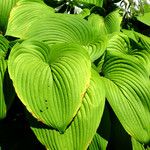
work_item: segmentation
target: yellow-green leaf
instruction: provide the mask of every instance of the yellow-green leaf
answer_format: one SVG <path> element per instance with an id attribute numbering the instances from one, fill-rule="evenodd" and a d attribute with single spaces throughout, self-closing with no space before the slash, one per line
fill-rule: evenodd
<path id="1" fill-rule="evenodd" d="M 9 72 L 18 96 L 27 108 L 37 119 L 50 126 L 63 132 L 71 122 L 76 115 L 81 106 L 85 92 L 89 86 L 91 74 L 91 65 L 90 58 L 87 51 L 79 45 L 67 43 L 60 44 L 54 45 L 50 47 L 46 44 L 36 41 L 26 41 L 22 43 L 15 46 L 11 51 L 8 63 Z"/>

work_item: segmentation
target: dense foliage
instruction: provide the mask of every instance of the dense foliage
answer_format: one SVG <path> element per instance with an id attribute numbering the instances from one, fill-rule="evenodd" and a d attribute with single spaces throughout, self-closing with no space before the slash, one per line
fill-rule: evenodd
<path id="1" fill-rule="evenodd" d="M 98 0 L 15 0 L 1 0 L 0 3 L 0 120 L 0 148 L 12 150 L 20 149 L 79 150 L 118 150 L 122 149 L 135 150 L 150 150 L 150 8 L 149 1 L 124 0 L 120 1 Z M 19 134 L 15 133 L 19 131 Z"/>

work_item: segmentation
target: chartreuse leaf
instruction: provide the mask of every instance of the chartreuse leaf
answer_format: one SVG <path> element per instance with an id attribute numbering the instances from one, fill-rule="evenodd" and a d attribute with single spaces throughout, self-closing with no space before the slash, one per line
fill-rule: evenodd
<path id="1" fill-rule="evenodd" d="M 81 106 L 83 99 L 85 93 L 88 87 L 90 82 L 91 72 L 91 65 L 90 58 L 86 50 L 80 46 L 75 44 L 64 43 L 56 45 L 50 47 L 46 44 L 40 42 L 32 41 L 27 41 L 15 46 L 11 51 L 8 63 L 9 72 L 18 96 L 30 112 L 39 120 L 46 124 L 63 132 L 75 116 Z"/>
<path id="2" fill-rule="evenodd" d="M 12 85 L 10 82 L 10 79 L 8 77 L 7 66 L 7 62 L 6 57 L 5 59 L 8 50 L 9 44 L 7 40 L 1 35 L 0 36 L 0 119 L 3 119 L 6 115 L 7 110 L 14 96 Z"/>
<path id="3" fill-rule="evenodd" d="M 111 125 L 109 111 L 107 107 L 107 103 L 106 102 L 103 114 L 101 121 L 97 130 L 97 132 L 94 136 L 94 137 L 88 148 L 88 150 L 106 150 L 108 145 L 108 142 L 110 137 L 110 133 Z"/>
<path id="4" fill-rule="evenodd" d="M 150 91 L 149 73 L 147 67 L 143 61 L 137 57 L 137 50 L 130 48 L 129 42 L 127 37 L 122 35 L 112 38 L 109 42 L 105 59 L 102 70 L 105 78 L 104 79 L 107 91 L 106 92 L 106 96 L 110 104 L 118 118 L 127 132 L 137 140 L 143 143 L 150 143 L 150 127 L 149 129 L 150 121 Z M 146 52 L 139 49 L 142 54 Z"/>
<path id="5" fill-rule="evenodd" d="M 143 23 L 149 26 L 150 26 L 150 21 L 149 16 L 150 18 L 150 12 L 146 12 L 148 13 L 145 13 L 137 17 L 138 20 Z"/>
<path id="6" fill-rule="evenodd" d="M 150 15 L 150 5 L 146 4 L 144 4 L 144 13 L 140 15 L 137 16 L 137 19 L 143 23 L 149 26 L 150 26 L 150 21 L 149 17 Z"/>
<path id="7" fill-rule="evenodd" d="M 128 38 L 133 39 L 131 40 L 137 41 L 134 34 L 134 31 L 125 29 L 122 29 L 122 31 L 126 36 L 127 34 Z"/>
<path id="8" fill-rule="evenodd" d="M 39 18 L 43 18 L 44 16 L 48 16 L 55 11 L 50 7 L 40 1 L 38 2 L 26 0 L 23 0 L 18 2 L 16 7 L 13 8 L 10 14 L 8 25 L 7 33 L 5 33 L 13 36 L 18 37 L 20 36 L 18 34 L 22 32 L 22 34 L 28 30 L 28 29 L 32 24 L 35 20 L 39 20 Z"/>
<path id="9" fill-rule="evenodd" d="M 89 4 L 91 4 L 101 7 L 103 6 L 103 0 L 74 0 L 77 2 Z"/>
<path id="10" fill-rule="evenodd" d="M 7 27 L 8 20 L 11 9 L 13 8 L 18 0 L 1 0 L 0 3 L 0 31 L 5 32 L 5 31 Z"/>
<path id="11" fill-rule="evenodd" d="M 43 0 L 19 0 L 19 3 L 22 2 L 20 3 L 25 2 L 33 2 L 44 3 Z"/>
<path id="12" fill-rule="evenodd" d="M 132 43 L 132 47 L 135 49 L 133 55 L 137 57 L 144 65 L 145 67 L 146 65 L 146 68 L 149 74 L 150 74 L 150 66 L 149 68 L 150 62 L 150 37 L 144 35 L 136 32 L 134 31 L 124 30 L 124 32 L 127 36 L 133 40 Z M 137 48 L 138 46 L 138 50 Z"/>
<path id="13" fill-rule="evenodd" d="M 101 35 L 105 35 L 106 37 L 106 34 L 110 34 L 114 32 L 119 32 L 121 28 L 120 24 L 121 25 L 122 18 L 121 15 L 120 15 L 118 10 L 117 10 L 115 11 L 114 11 L 110 13 L 104 18 L 103 16 L 99 16 L 98 14 L 93 14 L 89 16 L 88 20 L 90 24 L 91 24 L 95 31 L 95 32 L 100 34 Z"/>
<path id="14" fill-rule="evenodd" d="M 132 144 L 132 149 L 135 150 L 146 150 L 144 147 L 144 145 L 140 143 L 136 140 L 133 138 L 131 138 Z"/>
<path id="15" fill-rule="evenodd" d="M 89 147 L 88 146 L 88 150 L 106 150 L 107 144 L 109 142 L 105 141 L 107 140 L 102 137 L 97 133 L 96 133 Z"/>
<path id="16" fill-rule="evenodd" d="M 150 51 L 150 37 L 149 37 L 137 32 L 129 30 L 123 30 L 124 35 L 125 34 L 131 39 L 139 45 L 137 46 L 140 46 L 143 50 L 146 49 L 149 53 Z"/>
<path id="17" fill-rule="evenodd" d="M 34 13 L 33 14 L 29 16 L 33 19 L 27 19 L 28 18 L 30 13 L 29 12 L 34 9 L 28 5 L 22 5 L 22 9 L 14 9 L 11 14 L 6 35 L 8 35 L 18 37 L 22 39 L 28 39 L 28 38 L 36 40 L 42 41 L 50 45 L 57 43 L 69 42 L 76 43 L 77 43 L 85 47 L 89 53 L 93 62 L 95 60 L 98 58 L 102 55 L 106 48 L 107 42 L 107 37 L 105 36 L 103 37 L 96 33 L 88 22 L 79 16 L 75 15 L 61 14 L 57 14 L 51 13 L 51 15 L 46 14 L 41 17 L 33 17 Z M 40 14 L 36 13 L 38 10 L 40 13 L 44 10 L 40 8 L 36 8 L 35 14 L 35 15 Z M 29 11 L 23 10 L 25 9 L 26 7 Z M 38 4 L 42 6 L 44 5 L 40 4 Z"/>
<path id="18" fill-rule="evenodd" d="M 65 132 L 61 134 L 55 130 L 48 128 L 43 125 L 39 125 L 39 122 L 34 122 L 34 120 L 30 118 L 31 128 L 40 142 L 44 145 L 45 145 L 47 149 L 68 150 L 86 150 L 92 139 L 95 133 L 100 121 L 103 112 L 105 100 L 105 91 L 103 83 L 101 78 L 100 78 L 98 73 L 92 69 L 91 79 L 90 81 L 90 85 L 85 94 L 83 98 L 82 104 L 80 109 L 72 122 Z"/>
<path id="19" fill-rule="evenodd" d="M 137 42 L 138 42 L 138 45 L 139 43 L 142 48 L 143 46 L 143 49 L 147 49 L 149 53 L 150 51 L 150 37 L 143 35 L 137 32 L 133 32 Z"/>

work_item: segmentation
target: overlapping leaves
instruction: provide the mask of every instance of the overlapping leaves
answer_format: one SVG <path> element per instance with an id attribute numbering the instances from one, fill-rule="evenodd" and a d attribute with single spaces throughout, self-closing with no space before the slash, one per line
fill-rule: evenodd
<path id="1" fill-rule="evenodd" d="M 6 58 L 9 45 L 8 41 L 1 35 L 0 36 L 0 119 L 3 119 L 6 115 L 7 110 L 10 105 L 10 104 L 14 97 L 13 88 L 8 76 L 7 67 L 7 60 Z"/>
<path id="2" fill-rule="evenodd" d="M 142 57 L 142 53 L 144 54 L 148 49 L 143 50 L 141 49 L 135 49 L 129 45 L 129 40 L 126 35 L 119 34 L 121 35 L 115 35 L 109 42 L 102 71 L 105 77 L 104 82 L 105 80 L 105 84 L 107 91 L 106 96 L 110 104 L 123 126 L 129 134 L 139 141 L 143 143 L 150 143 L 150 127 L 149 129 L 150 121 L 150 95 L 149 88 L 150 90 L 149 73 L 147 67 L 143 61 L 137 57 L 137 54 L 141 53 L 140 57 Z"/>
<path id="3" fill-rule="evenodd" d="M 40 141 L 50 149 L 77 149 L 82 150 L 87 148 L 93 137 L 100 121 L 103 110 L 104 102 L 104 90 L 103 81 L 107 90 L 106 96 L 110 104 L 123 126 L 130 135 L 138 141 L 146 144 L 150 142 L 150 90 L 150 84 L 149 79 L 150 71 L 149 67 L 150 61 L 150 56 L 149 52 L 150 44 L 149 39 L 136 33 L 133 34 L 133 41 L 123 34 L 118 33 L 110 38 L 105 55 L 103 55 L 106 48 L 107 40 L 107 35 L 115 32 L 119 32 L 122 19 L 117 11 L 112 12 L 105 17 L 93 14 L 86 21 L 80 16 L 61 14 L 55 14 L 52 8 L 48 7 L 40 0 L 31 1 L 27 0 L 21 0 L 11 12 L 6 35 L 20 38 L 22 40 L 31 39 L 19 44 L 15 45 L 11 52 L 9 59 L 9 72 L 18 96 L 33 116 L 43 123 L 36 122 L 43 125 L 39 127 L 31 118 L 31 125 L 33 130 Z M 94 61 L 102 55 L 103 61 L 101 64 L 102 68 L 101 72 L 104 76 L 103 80 L 91 67 L 91 60 Z M 103 147 L 106 147 L 106 141 L 104 141 L 96 135 L 93 141 L 94 143 L 90 149 L 94 149 L 97 143 L 104 143 Z M 89 0 L 87 3 L 98 5 L 103 1 L 95 1 Z M 4 65 L 0 68 L 5 68 Z M 4 21 L 6 26 L 6 21 Z"/>
<path id="4" fill-rule="evenodd" d="M 29 11 L 33 10 L 32 5 L 30 6 L 26 4 L 16 7 L 12 12 L 10 16 L 7 32 L 6 34 L 12 36 L 18 37 L 22 39 L 28 39 L 28 38 L 44 42 L 50 45 L 57 43 L 70 42 L 77 43 L 86 48 L 90 55 L 92 60 L 93 61 L 102 55 L 106 47 L 107 39 L 105 36 L 101 36 L 94 31 L 90 24 L 79 16 L 75 15 L 57 14 L 52 13 L 54 12 L 49 12 L 50 10 L 45 9 L 45 5 L 40 3 L 35 5 L 40 5 L 40 7 L 36 8 L 35 13 L 33 11 L 33 13 L 29 15 Z M 37 12 L 41 13 L 43 10 L 43 6 L 45 10 L 41 18 Z M 22 6 L 21 10 L 18 8 Z M 25 18 L 30 18 L 32 19 L 27 19 Z M 21 19 L 24 18 L 26 19 Z"/>
<path id="5" fill-rule="evenodd" d="M 106 34 L 110 34 L 114 32 L 119 32 L 121 28 L 121 23 L 122 19 L 121 15 L 120 15 L 118 10 L 114 11 L 109 14 L 104 18 L 105 17 L 100 16 L 97 14 L 93 14 L 89 16 L 88 20 L 90 24 L 91 24 L 94 29 L 96 33 L 100 34 L 101 36 L 104 35 L 106 36 Z"/>
<path id="6" fill-rule="evenodd" d="M 91 69 L 91 61 L 88 52 L 82 47 L 80 45 L 67 43 L 55 44 L 50 47 L 46 44 L 36 41 L 31 41 L 29 40 L 15 46 L 12 50 L 9 59 L 9 72 L 18 96 L 33 116 L 44 123 L 42 126 L 38 127 L 41 123 L 38 122 L 34 125 L 34 121 L 31 117 L 31 126 L 37 137 L 47 148 L 54 149 L 77 149 L 82 150 L 87 148 L 91 141 L 95 133 L 100 121 L 103 112 L 105 99 L 105 93 L 104 86 L 102 80 L 97 72 Z M 48 126 L 43 125 L 47 123 Z"/>
<path id="7" fill-rule="evenodd" d="M 105 96 L 105 91 L 102 80 L 99 76 L 97 72 L 92 69 L 92 73 L 90 83 L 90 85 L 85 94 L 83 100 L 81 107 L 73 121 L 65 132 L 64 134 L 60 134 L 60 133 L 56 131 L 46 127 L 44 125 L 40 125 L 31 118 L 30 123 L 31 121 L 31 127 L 37 137 L 42 143 L 44 145 L 49 149 L 55 149 L 60 150 L 64 149 L 69 150 L 76 150 L 74 149 L 82 150 L 86 150 L 92 139 L 95 133 L 100 121 L 103 112 Z"/>
<path id="8" fill-rule="evenodd" d="M 132 146 L 133 150 L 149 150 L 149 149 L 144 147 L 144 145 L 140 143 L 136 140 L 133 138 L 131 138 L 132 144 Z"/>
<path id="9" fill-rule="evenodd" d="M 88 149 L 89 150 L 106 150 L 107 145 L 107 141 L 101 137 L 98 133 L 96 133 Z"/>
<path id="10" fill-rule="evenodd" d="M 43 43 L 37 42 L 28 42 L 28 41 L 14 47 L 10 55 L 9 60 L 9 72 L 14 84 L 17 93 L 22 102 L 26 105 L 27 109 L 37 118 L 46 124 L 51 126 L 61 131 L 65 130 L 76 114 L 82 104 L 82 100 L 87 89 L 89 85 L 91 73 L 91 64 L 89 56 L 86 50 L 78 45 L 65 43 L 56 45 L 49 47 Z"/>
<path id="11" fill-rule="evenodd" d="M 144 11 L 143 14 L 142 14 L 138 16 L 137 17 L 138 20 L 147 25 L 150 26 L 150 18 L 149 20 L 150 12 L 150 5 L 146 4 L 145 3 L 143 10 Z"/>

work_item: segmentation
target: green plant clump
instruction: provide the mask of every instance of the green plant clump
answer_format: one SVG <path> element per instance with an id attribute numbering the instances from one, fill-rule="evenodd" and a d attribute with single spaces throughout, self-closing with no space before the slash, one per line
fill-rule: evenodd
<path id="1" fill-rule="evenodd" d="M 0 149 L 5 150 L 22 150 L 26 149 L 37 150 L 129 150 L 150 150 L 150 8 L 149 1 L 124 0 L 120 1 L 98 0 L 1 0 L 0 3 Z"/>

